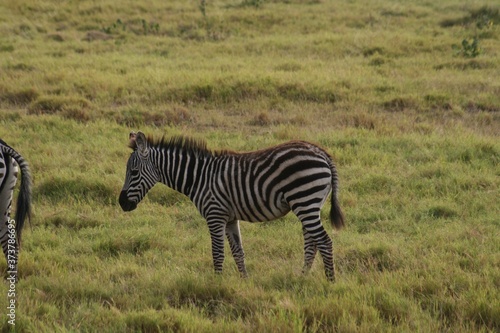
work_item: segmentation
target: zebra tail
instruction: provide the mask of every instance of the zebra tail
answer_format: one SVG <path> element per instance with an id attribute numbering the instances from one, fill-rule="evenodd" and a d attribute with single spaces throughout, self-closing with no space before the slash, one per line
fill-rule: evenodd
<path id="1" fill-rule="evenodd" d="M 335 167 L 332 162 L 331 166 L 332 174 L 332 188 L 331 201 L 330 220 L 334 228 L 338 230 L 342 229 L 345 225 L 344 220 L 344 216 L 341 210 L 340 205 L 338 199 L 338 177 L 337 172 Z"/>
<path id="2" fill-rule="evenodd" d="M 16 224 L 15 226 L 17 239 L 19 246 L 21 243 L 21 238 L 22 232 L 26 218 L 30 219 L 31 217 L 32 186 L 31 176 L 28 164 L 20 154 L 12 150 L 11 157 L 15 159 L 18 164 L 21 171 L 21 180 L 20 189 L 18 194 L 16 210 L 16 216 L 15 218 Z"/>

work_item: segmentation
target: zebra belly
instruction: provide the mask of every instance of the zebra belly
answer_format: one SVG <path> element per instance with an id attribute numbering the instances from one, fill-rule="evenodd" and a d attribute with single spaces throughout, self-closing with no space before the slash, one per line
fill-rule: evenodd
<path id="1" fill-rule="evenodd" d="M 282 192 L 276 196 L 274 203 L 268 202 L 264 202 L 260 200 L 252 206 L 240 205 L 233 205 L 235 219 L 250 222 L 264 222 L 274 220 L 284 216 L 291 211 L 290 207 L 286 201 Z"/>
<path id="2" fill-rule="evenodd" d="M 289 213 L 291 211 L 289 207 L 287 209 L 277 212 L 274 215 L 263 218 L 258 218 L 246 216 L 247 215 L 244 216 L 237 214 L 235 219 L 237 220 L 249 222 L 265 222 L 274 220 L 282 217 Z"/>

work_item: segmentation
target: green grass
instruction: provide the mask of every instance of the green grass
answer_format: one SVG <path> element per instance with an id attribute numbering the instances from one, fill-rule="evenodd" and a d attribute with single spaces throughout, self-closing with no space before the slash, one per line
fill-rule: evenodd
<path id="1" fill-rule="evenodd" d="M 204 16 L 199 1 L 132 1 L 70 2 L 25 0 L 0 4 L 0 135 L 29 161 L 34 180 L 34 217 L 24 232 L 19 268 L 15 332 L 197 332 L 494 332 L 500 330 L 500 207 L 497 202 L 500 195 L 500 60 L 498 7 L 486 2 L 364 1 L 206 1 Z M 227 248 L 223 275 L 213 275 L 208 227 L 187 198 L 161 185 L 155 187 L 133 213 L 123 213 L 117 202 L 126 168 L 128 132 L 140 130 L 154 136 L 185 134 L 206 140 L 211 149 L 254 150 L 292 139 L 303 139 L 321 144 L 335 157 L 341 181 L 340 199 L 348 227 L 333 234 L 337 282 L 327 283 L 319 257 L 308 275 L 302 276 L 302 232 L 293 214 L 268 224 L 241 224 L 249 278 L 242 281 Z M 481 51 L 472 57 L 452 46 L 477 37 Z M 2 314 L 1 331 L 13 330 Z M 0 284 L 0 295 L 7 295 L 8 283 Z M 0 297 L 0 309 L 7 308 L 7 297 Z M 6 263 L 0 259 L 0 271 L 6 271 Z M 328 210 L 321 212 L 326 223 Z"/>

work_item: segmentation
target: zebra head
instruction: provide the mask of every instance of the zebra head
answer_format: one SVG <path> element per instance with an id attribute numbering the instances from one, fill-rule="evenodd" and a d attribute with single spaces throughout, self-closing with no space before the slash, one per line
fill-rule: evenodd
<path id="1" fill-rule="evenodd" d="M 151 150 L 148 142 L 144 134 L 141 132 L 136 133 L 132 132 L 129 137 L 130 141 L 129 146 L 134 150 L 130 156 L 127 165 L 126 175 L 124 185 L 119 197 L 119 203 L 124 211 L 130 211 L 134 210 L 139 202 L 143 199 L 146 194 L 160 179 L 158 170 L 154 165 L 152 161 Z"/>

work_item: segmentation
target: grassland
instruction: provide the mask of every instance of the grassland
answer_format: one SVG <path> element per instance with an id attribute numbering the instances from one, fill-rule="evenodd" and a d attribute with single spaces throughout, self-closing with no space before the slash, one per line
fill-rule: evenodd
<path id="1" fill-rule="evenodd" d="M 23 236 L 15 327 L 7 323 L 7 297 L 0 296 L 1 331 L 36 332 L 429 332 L 491 332 L 500 331 L 500 45 L 500 8 L 484 1 L 269 1 L 261 0 L 193 1 L 76 1 L 20 0 L 0 3 L 0 137 L 18 150 L 30 163 L 34 181 L 34 215 Z M 340 201 L 347 219 L 347 228 L 333 235 L 338 281 L 328 284 L 318 258 L 309 276 L 302 276 L 302 237 L 300 225 L 293 215 L 268 224 L 241 224 L 250 278 L 241 280 L 228 251 L 223 276 L 213 275 L 208 227 L 187 198 L 158 185 L 133 213 L 123 213 L 116 201 L 124 179 L 129 131 L 139 129 L 154 136 L 184 134 L 205 139 L 212 149 L 252 150 L 296 138 L 320 143 L 335 157 L 341 180 Z M 7 295 L 8 284 L 0 284 L 0 295 Z M 2 259 L 0 271 L 7 270 Z"/>

